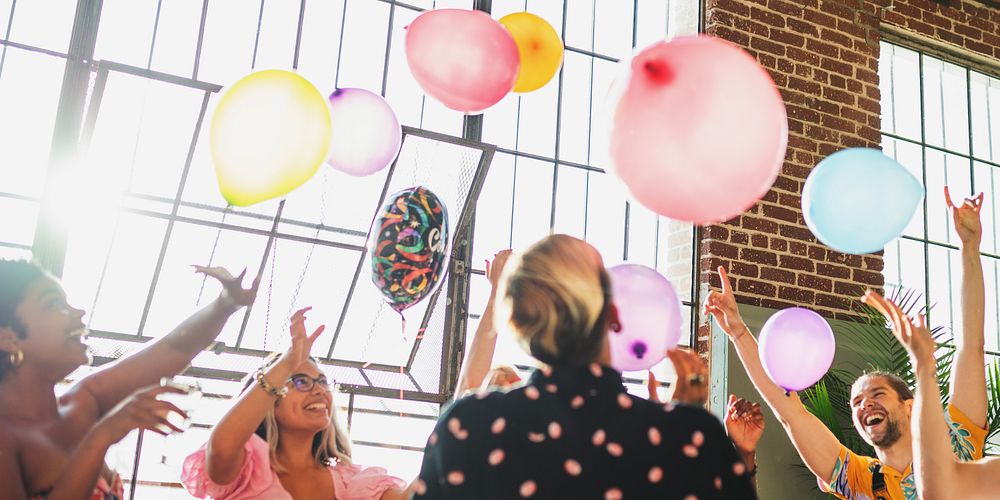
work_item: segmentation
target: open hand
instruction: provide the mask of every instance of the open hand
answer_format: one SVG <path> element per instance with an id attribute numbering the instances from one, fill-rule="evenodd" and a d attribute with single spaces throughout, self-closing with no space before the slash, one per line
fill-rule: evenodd
<path id="1" fill-rule="evenodd" d="M 194 265 L 195 272 L 200 273 L 218 280 L 222 285 L 223 289 L 220 295 L 220 299 L 227 305 L 237 308 L 252 304 L 256 296 L 260 283 L 260 276 L 256 277 L 253 281 L 250 288 L 244 288 L 242 283 L 247 271 L 245 268 L 238 276 L 233 277 L 229 271 L 222 267 L 207 267 Z"/>
<path id="2" fill-rule="evenodd" d="M 969 198 L 965 198 L 961 206 L 957 206 L 953 203 L 948 186 L 944 186 L 944 192 L 945 202 L 951 212 L 955 230 L 964 246 L 973 246 L 977 249 L 981 242 L 983 230 L 980 217 L 980 213 L 984 199 L 984 193 L 981 193 L 974 197 Z"/>
<path id="3" fill-rule="evenodd" d="M 762 436 L 765 426 L 764 417 L 760 405 L 730 394 L 724 423 L 728 435 L 741 454 L 747 454 L 754 453 L 758 442 Z"/>
<path id="4" fill-rule="evenodd" d="M 156 396 L 166 393 L 187 394 L 184 389 L 168 385 L 155 385 L 138 390 L 117 405 L 95 425 L 94 431 L 103 435 L 109 444 L 117 443 L 133 430 L 138 429 L 150 430 L 163 435 L 183 431 L 168 420 L 168 413 L 173 412 L 187 420 L 187 414 L 175 405 L 167 401 L 158 400 Z"/>
<path id="5" fill-rule="evenodd" d="M 289 368 L 293 369 L 309 359 L 313 344 L 325 329 L 325 325 L 320 325 L 311 335 L 307 335 L 307 331 L 305 326 L 306 314 L 312 307 L 305 307 L 296 311 L 291 317 L 289 331 L 290 331 L 291 343 L 288 349 L 282 356 L 280 362 L 286 363 Z"/>
<path id="6" fill-rule="evenodd" d="M 497 253 L 492 260 L 487 260 L 485 272 L 488 279 L 494 292 L 497 290 L 500 278 L 503 272 L 505 266 L 513 251 L 508 248 Z"/>
<path id="7" fill-rule="evenodd" d="M 936 349 L 936 344 L 928 328 L 923 314 L 919 315 L 916 322 L 902 311 L 899 306 L 875 292 L 869 290 L 862 298 L 863 303 L 873 307 L 886 317 L 892 325 L 893 334 L 906 349 L 909 353 L 914 365 L 925 363 L 935 363 L 934 353 Z"/>
<path id="8" fill-rule="evenodd" d="M 711 314 L 715 320 L 731 340 L 735 340 L 744 334 L 749 332 L 740 315 L 728 276 L 724 267 L 720 266 L 718 270 L 722 286 L 721 290 L 711 290 L 706 297 L 702 314 Z"/>

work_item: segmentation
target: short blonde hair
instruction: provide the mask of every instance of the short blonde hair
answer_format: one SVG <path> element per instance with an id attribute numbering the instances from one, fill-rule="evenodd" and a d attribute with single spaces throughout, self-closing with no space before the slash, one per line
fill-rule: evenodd
<path id="1" fill-rule="evenodd" d="M 597 360 L 606 342 L 608 311 L 611 303 L 610 280 L 599 252 L 586 242 L 570 236 L 557 234 L 546 237 L 521 254 L 513 256 L 501 279 L 496 301 L 496 325 L 499 330 L 512 330 L 519 342 L 533 357 L 547 364 L 567 366 L 582 366 Z"/>

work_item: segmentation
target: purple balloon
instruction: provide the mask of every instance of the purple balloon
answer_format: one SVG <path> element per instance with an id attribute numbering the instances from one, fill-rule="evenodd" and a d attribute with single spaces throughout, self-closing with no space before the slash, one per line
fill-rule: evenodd
<path id="1" fill-rule="evenodd" d="M 332 122 L 332 138 L 327 163 L 334 168 L 354 176 L 368 176 L 390 165 L 398 154 L 402 140 L 401 126 L 394 112 L 387 102 L 378 94 L 359 88 L 343 88 L 335 91 L 329 96 Z"/>
<path id="2" fill-rule="evenodd" d="M 788 391 L 797 391 L 810 387 L 822 378 L 831 366 L 835 351 L 835 341 L 833 332 L 827 321 L 817 313 L 805 308 L 789 308 L 780 311 L 771 316 L 762 328 L 759 343 L 759 355 L 769 377 L 778 385 Z"/>
<path id="3" fill-rule="evenodd" d="M 612 367 L 620 371 L 646 370 L 664 360 L 667 350 L 677 346 L 681 332 L 681 311 L 679 299 L 671 283 L 656 271 L 645 266 L 634 264 L 622 264 L 609 269 L 614 302 L 618 310 L 621 332 L 608 332 Z"/>

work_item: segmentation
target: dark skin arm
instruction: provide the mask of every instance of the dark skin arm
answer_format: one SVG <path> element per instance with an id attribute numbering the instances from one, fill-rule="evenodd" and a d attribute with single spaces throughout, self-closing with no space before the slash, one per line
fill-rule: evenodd
<path id="1" fill-rule="evenodd" d="M 218 267 L 208 268 L 195 266 L 195 271 L 218 280 L 224 287 L 219 297 L 184 321 L 171 332 L 134 354 L 122 359 L 99 371 L 81 380 L 78 394 L 90 395 L 97 402 L 98 416 L 104 415 L 130 394 L 140 388 L 158 383 L 161 378 L 177 375 L 187 367 L 195 356 L 211 344 L 222 329 L 231 315 L 243 307 L 252 304 L 259 286 L 260 278 L 255 279 L 248 289 L 241 285 L 247 271 L 234 278 L 226 269 Z"/>

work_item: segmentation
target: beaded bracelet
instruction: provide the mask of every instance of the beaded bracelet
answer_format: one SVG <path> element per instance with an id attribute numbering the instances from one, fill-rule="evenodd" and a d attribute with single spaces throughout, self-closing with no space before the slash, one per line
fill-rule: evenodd
<path id="1" fill-rule="evenodd" d="M 281 398 L 285 396 L 288 391 L 288 387 L 282 387 L 278 389 L 268 383 L 264 376 L 263 368 L 256 370 L 255 378 L 258 384 L 261 388 L 263 390 L 274 397 Z"/>

